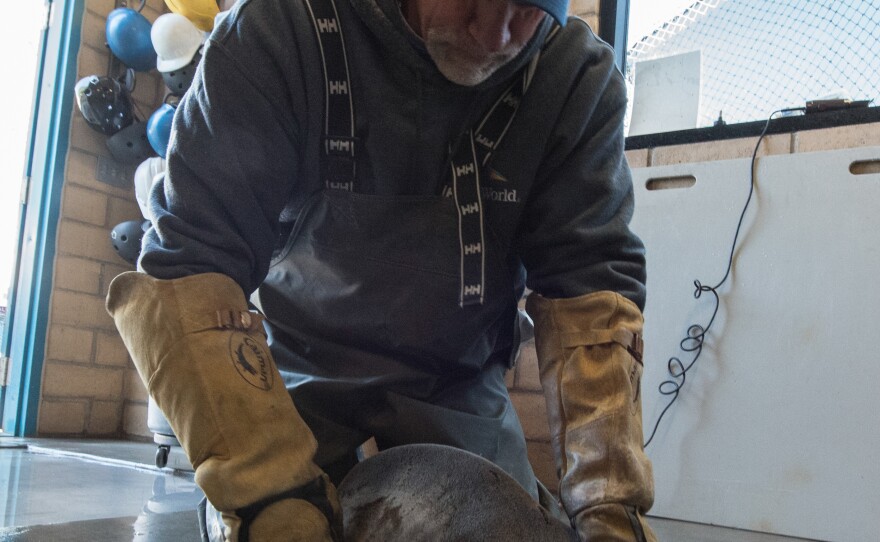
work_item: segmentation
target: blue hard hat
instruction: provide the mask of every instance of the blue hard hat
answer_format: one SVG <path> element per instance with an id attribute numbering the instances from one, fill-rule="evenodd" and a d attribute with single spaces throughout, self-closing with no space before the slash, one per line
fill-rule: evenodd
<path id="1" fill-rule="evenodd" d="M 117 8 L 109 13 L 105 27 L 107 42 L 113 54 L 127 66 L 137 71 L 148 71 L 156 67 L 157 55 L 153 47 L 151 37 L 151 24 L 142 14 L 130 8 Z"/>
<path id="2" fill-rule="evenodd" d="M 175 108 L 171 105 L 166 103 L 153 112 L 147 123 L 147 136 L 149 141 L 155 152 L 165 159 L 170 137 Z"/>

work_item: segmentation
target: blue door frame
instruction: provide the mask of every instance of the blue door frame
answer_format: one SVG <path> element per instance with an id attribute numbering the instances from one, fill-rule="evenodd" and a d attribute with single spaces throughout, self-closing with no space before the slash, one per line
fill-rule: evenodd
<path id="1" fill-rule="evenodd" d="M 77 75 L 77 57 L 81 40 L 81 31 L 85 0 L 48 0 L 54 12 L 49 18 L 50 23 L 44 32 L 35 95 L 34 122 L 30 139 L 27 173 L 30 179 L 21 213 L 21 228 L 17 266 L 7 317 L 7 330 L 3 339 L 3 353 L 12 360 L 8 384 L 3 397 L 2 426 L 4 432 L 18 436 L 36 435 L 41 382 L 49 317 L 59 213 L 70 134 L 70 123 L 74 105 L 74 87 Z"/>

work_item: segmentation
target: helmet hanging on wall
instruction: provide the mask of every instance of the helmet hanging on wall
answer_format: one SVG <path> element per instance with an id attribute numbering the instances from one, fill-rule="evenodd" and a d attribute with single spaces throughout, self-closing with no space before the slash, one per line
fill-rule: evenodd
<path id="1" fill-rule="evenodd" d="M 122 259 L 131 264 L 136 264 L 141 251 L 141 242 L 144 234 L 150 225 L 149 221 L 132 220 L 134 221 L 127 221 L 117 224 L 111 231 L 110 237 L 113 248 Z"/>
<path id="2" fill-rule="evenodd" d="M 207 32 L 212 31 L 215 17 L 219 12 L 219 8 L 216 0 L 164 0 L 171 12 L 182 15 L 191 21 L 200 29 Z"/>
<path id="3" fill-rule="evenodd" d="M 205 41 L 205 33 L 197 28 L 191 21 L 182 15 L 175 13 L 166 13 L 157 18 L 151 29 L 151 40 L 157 55 L 156 67 L 161 72 L 167 72 L 179 69 L 190 63 L 193 57 Z"/>
<path id="4" fill-rule="evenodd" d="M 177 96 L 181 96 L 191 87 L 199 63 L 202 57 L 201 53 L 197 52 L 194 56 L 190 63 L 176 70 L 168 72 L 161 72 L 162 77 L 165 84 L 172 93 Z"/>
<path id="5" fill-rule="evenodd" d="M 154 48 L 157 52 L 157 69 L 161 74 L 166 85 L 172 93 L 181 97 L 191 85 L 196 69 L 201 58 L 200 50 L 203 46 L 206 36 L 204 32 L 195 26 L 189 19 L 177 13 L 168 13 L 159 17 L 154 24 L 151 31 L 151 38 Z"/>
<path id="6" fill-rule="evenodd" d="M 165 158 L 171 134 L 172 124 L 175 108 L 171 105 L 166 103 L 154 111 L 147 123 L 147 136 L 150 144 L 157 154 L 163 158 Z"/>
<path id="7" fill-rule="evenodd" d="M 137 202 L 144 218 L 152 222 L 153 218 L 148 205 L 149 197 L 149 193 L 153 186 L 164 174 L 166 167 L 166 163 L 164 159 L 160 157 L 151 157 L 142 162 L 138 167 L 134 175 L 135 194 Z"/>
<path id="8" fill-rule="evenodd" d="M 114 55 L 122 61 L 125 65 L 138 71 L 149 71 L 155 67 L 157 57 L 150 36 L 151 26 L 148 20 L 140 13 L 130 8 L 117 8 L 110 12 L 107 18 L 105 30 L 108 45 Z"/>
<path id="9" fill-rule="evenodd" d="M 133 123 L 132 104 L 127 90 L 117 81 L 105 76 L 92 75 L 83 78 L 76 83 L 74 91 L 77 105 L 81 113 L 88 124 L 93 129 L 109 136 L 114 134 Z"/>
<path id="10" fill-rule="evenodd" d="M 137 164 L 154 154 L 153 150 L 147 138 L 146 127 L 147 123 L 143 121 L 137 121 L 107 139 L 106 144 L 111 154 L 116 161 L 127 164 Z"/>

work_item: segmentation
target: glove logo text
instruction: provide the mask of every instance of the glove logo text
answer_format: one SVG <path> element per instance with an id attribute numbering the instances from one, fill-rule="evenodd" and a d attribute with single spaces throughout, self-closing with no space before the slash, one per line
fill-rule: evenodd
<path id="1" fill-rule="evenodd" d="M 638 402 L 640 397 L 640 382 L 641 378 L 640 369 L 639 365 L 634 363 L 631 368 L 629 377 L 630 385 L 634 392 L 633 397 L 633 403 L 635 406 Z"/>
<path id="2" fill-rule="evenodd" d="M 247 335 L 240 333 L 235 333 L 230 339 L 230 357 L 237 371 L 248 384 L 265 391 L 271 390 L 273 386 L 273 374 L 271 370 L 269 354 L 259 343 Z"/>

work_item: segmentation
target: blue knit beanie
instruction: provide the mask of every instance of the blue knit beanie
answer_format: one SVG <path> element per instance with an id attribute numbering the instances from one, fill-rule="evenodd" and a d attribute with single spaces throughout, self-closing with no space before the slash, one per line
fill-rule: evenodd
<path id="1" fill-rule="evenodd" d="M 519 3 L 531 5 L 540 8 L 552 16 L 560 25 L 564 25 L 567 18 L 568 0 L 518 0 Z"/>

